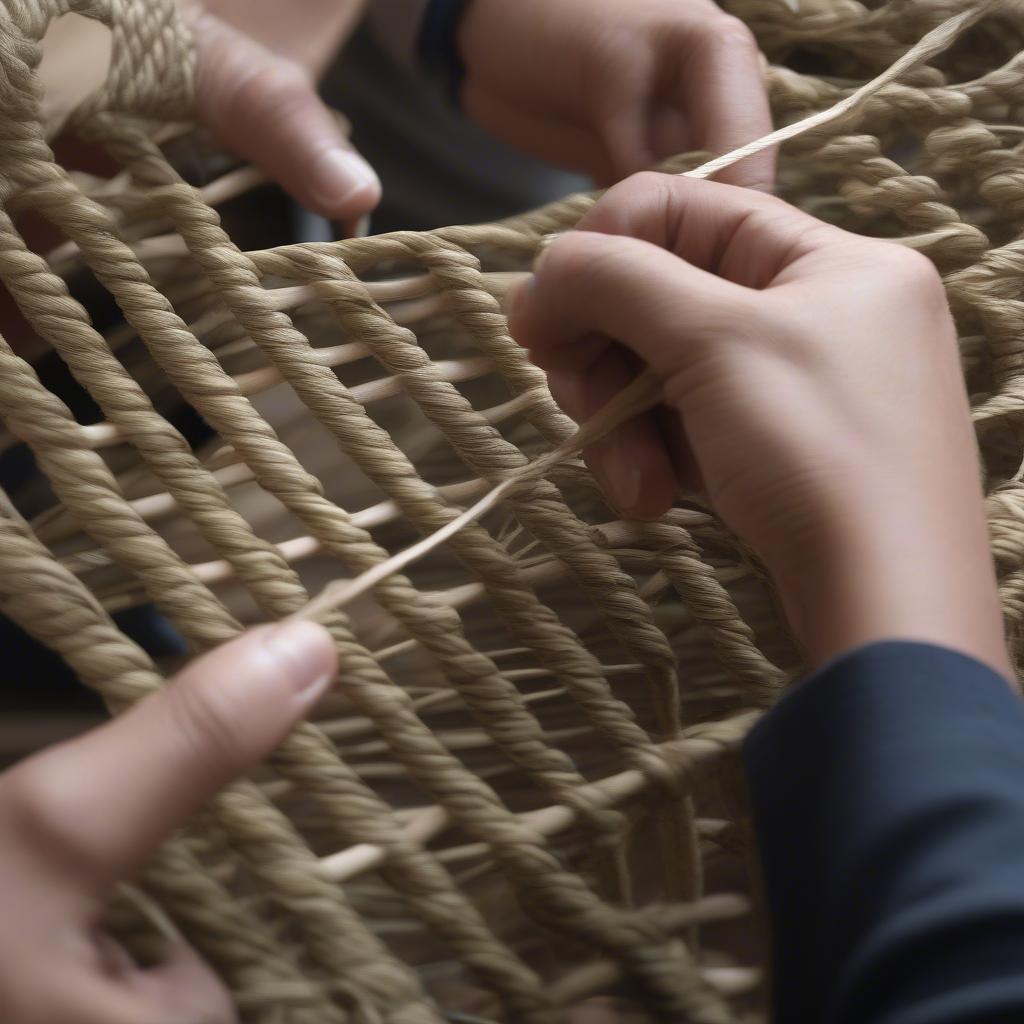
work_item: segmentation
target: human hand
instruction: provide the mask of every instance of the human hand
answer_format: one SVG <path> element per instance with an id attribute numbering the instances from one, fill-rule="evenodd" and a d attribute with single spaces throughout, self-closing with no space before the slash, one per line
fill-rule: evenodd
<path id="1" fill-rule="evenodd" d="M 196 113 L 199 119 L 225 146 L 258 165 L 307 209 L 340 223 L 348 234 L 378 202 L 382 191 L 375 173 L 345 138 L 336 119 L 316 94 L 314 80 L 363 7 L 357 0 L 303 0 L 285 7 L 272 0 L 178 0 L 182 15 L 191 26 L 197 47 Z M 45 90 L 44 116 L 59 128 L 85 95 L 102 83 L 110 58 L 109 35 L 83 34 L 82 25 L 63 25 L 60 19 L 47 35 L 40 72 Z M 62 163 L 108 177 L 119 169 L 100 146 L 65 136 L 55 143 Z M 18 353 L 31 359 L 47 351 L 27 326 L 4 288 L 0 287 L 0 323 Z M 63 240 L 59 231 L 38 217 L 18 225 L 31 245 L 39 252 Z"/>
<path id="2" fill-rule="evenodd" d="M 260 167 L 305 207 L 328 218 L 351 225 L 377 205 L 381 192 L 377 176 L 344 136 L 336 120 L 315 92 L 314 77 L 322 68 L 327 47 L 310 45 L 310 40 L 339 42 L 359 4 L 331 0 L 331 10 L 323 0 L 306 0 L 288 5 L 288 32 L 279 11 L 251 0 L 243 7 L 233 0 L 178 0 L 194 32 L 198 50 L 197 111 L 201 121 L 227 146 Z"/>
<path id="3" fill-rule="evenodd" d="M 646 362 L 663 378 L 666 416 L 635 419 L 592 448 L 586 457 L 614 504 L 631 517 L 651 518 L 668 509 L 678 483 L 703 488 L 723 520 L 752 545 L 776 580 L 792 626 L 817 662 L 853 646 L 884 638 L 928 640 L 959 648 L 1009 673 L 981 494 L 979 466 L 954 329 L 940 278 L 926 258 L 900 245 L 847 234 L 764 194 L 685 178 L 645 173 L 612 189 L 573 231 L 554 241 L 541 258 L 533 278 L 509 298 L 511 332 L 548 373 L 554 396 L 579 421 L 596 413 Z"/>
<path id="4" fill-rule="evenodd" d="M 625 5 L 618 0 L 473 0 L 460 22 L 459 45 L 467 70 L 462 99 L 465 109 L 499 138 L 541 159 L 587 173 L 605 185 L 651 165 L 663 158 L 697 148 L 723 153 L 771 132 L 772 122 L 762 78 L 761 56 L 753 37 L 742 23 L 726 14 L 711 0 L 633 0 Z M 774 178 L 774 156 L 767 152 L 722 174 L 722 181 L 770 189 Z"/>
<path id="5" fill-rule="evenodd" d="M 237 1021 L 228 995 L 211 971 L 186 947 L 177 948 L 159 968 L 137 968 L 113 939 L 98 930 L 104 903 L 115 885 L 133 875 L 169 832 L 229 780 L 257 764 L 309 710 L 334 677 L 337 661 L 330 637 L 320 626 L 305 622 L 259 628 L 194 663 L 161 692 L 110 723 L 82 737 L 40 753 L 0 775 L 0 874 L 4 885 L 0 932 L 0 1018 L 7 1024 L 158 1024 L 173 1021 L 220 1024 Z"/>

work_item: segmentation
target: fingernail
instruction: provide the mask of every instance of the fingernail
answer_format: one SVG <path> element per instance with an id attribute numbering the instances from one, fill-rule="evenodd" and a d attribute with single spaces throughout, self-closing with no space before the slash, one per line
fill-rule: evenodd
<path id="1" fill-rule="evenodd" d="M 313 164 L 310 173 L 311 189 L 314 196 L 324 207 L 333 210 L 343 205 L 360 191 L 371 189 L 379 189 L 380 185 L 377 175 L 366 161 L 357 152 L 339 147 L 334 147 L 321 154 Z"/>
<path id="2" fill-rule="evenodd" d="M 507 318 L 511 320 L 515 318 L 517 312 L 527 298 L 533 291 L 535 287 L 535 276 L 531 274 L 522 281 L 513 285 L 505 295 L 502 302 Z"/>
<path id="3" fill-rule="evenodd" d="M 551 233 L 542 237 L 538 245 L 538 251 L 533 264 L 533 271 L 535 274 L 539 272 L 545 260 L 552 245 L 561 237 L 561 233 Z"/>
<path id="4" fill-rule="evenodd" d="M 637 464 L 635 453 L 627 439 L 620 434 L 614 438 L 610 461 L 611 475 L 611 498 L 614 505 L 625 518 L 631 518 L 640 501 L 642 482 L 642 474 Z"/>
<path id="5" fill-rule="evenodd" d="M 577 372 L 548 370 L 547 375 L 549 389 L 557 403 L 563 411 L 578 422 L 582 421 L 585 396 L 584 388 Z"/>
<path id="6" fill-rule="evenodd" d="M 282 681 L 290 685 L 300 699 L 305 702 L 311 702 L 323 693 L 335 678 L 336 664 L 333 646 L 330 636 L 323 627 L 313 622 L 298 620 L 278 624 L 266 630 L 263 637 L 263 649 L 279 665 Z"/>
<path id="7" fill-rule="evenodd" d="M 620 513 L 625 519 L 637 518 L 635 511 L 640 501 L 642 477 L 638 469 L 633 465 L 621 465 L 615 479 L 613 502 Z"/>

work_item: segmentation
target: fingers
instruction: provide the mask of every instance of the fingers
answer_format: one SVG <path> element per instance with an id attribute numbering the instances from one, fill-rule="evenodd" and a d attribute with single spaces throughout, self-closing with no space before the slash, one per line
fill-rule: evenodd
<path id="1" fill-rule="evenodd" d="M 694 266 L 746 288 L 765 288 L 778 280 L 783 271 L 811 253 L 852 237 L 842 230 L 826 224 L 770 195 L 729 185 L 658 173 L 643 173 L 613 187 L 578 224 L 581 230 L 641 239 L 672 252 Z"/>
<path id="2" fill-rule="evenodd" d="M 332 220 L 354 221 L 374 209 L 380 198 L 380 185 L 375 173 L 344 137 L 334 117 L 317 95 L 311 79 L 298 65 L 276 55 L 212 15 L 198 8 L 191 11 L 198 52 L 197 108 L 201 119 L 223 143 L 258 165 L 305 207 Z"/>
<path id="3" fill-rule="evenodd" d="M 758 291 L 790 282 L 819 255 L 825 257 L 851 236 L 818 222 L 770 196 L 730 186 L 646 173 L 612 189 L 581 222 L 582 229 L 562 236 L 547 248 L 533 275 L 509 300 L 510 327 L 515 337 L 544 369 L 574 372 L 578 381 L 602 361 L 612 340 L 624 346 L 661 376 L 669 404 L 681 402 L 702 364 L 722 357 L 723 348 L 741 339 L 776 334 L 773 308 L 758 298 Z"/>
<path id="4" fill-rule="evenodd" d="M 39 754 L 0 777 L 0 822 L 33 862 L 51 866 L 54 884 L 90 902 L 103 897 L 107 888 L 132 874 L 168 833 L 228 781 L 256 765 L 308 711 L 334 678 L 337 658 L 329 634 L 316 624 L 296 622 L 257 629 L 195 662 L 161 692 L 114 721 L 78 739 Z"/>
<path id="5" fill-rule="evenodd" d="M 724 154 L 771 133 L 773 124 L 763 78 L 763 59 L 754 37 L 743 23 L 733 17 L 721 16 L 708 21 L 700 45 L 693 46 L 686 60 L 681 81 L 680 107 L 688 114 L 694 144 L 717 155 Z M 775 178 L 775 151 L 768 151 L 743 161 L 719 174 L 719 181 L 772 192 Z"/>
<path id="6" fill-rule="evenodd" d="M 363 12 L 361 0 L 305 0 L 300 4 L 283 4 L 278 0 L 204 0 L 204 6 L 222 20 L 236 27 L 280 55 L 298 63 L 319 77 L 336 57 Z"/>
<path id="7" fill-rule="evenodd" d="M 705 358 L 709 346 L 730 343 L 731 319 L 746 316 L 745 291 L 691 266 L 665 250 L 635 239 L 574 231 L 549 246 L 532 279 L 510 300 L 510 327 L 515 338 L 529 349 L 534 362 L 548 370 L 555 399 L 580 423 L 591 417 L 636 376 L 638 360 L 653 367 L 665 381 L 666 399 L 675 405 L 687 387 L 688 369 Z M 612 504 L 627 518 L 652 519 L 672 505 L 676 475 L 672 456 L 651 415 L 625 424 L 586 451 L 585 458 Z"/>
<path id="8" fill-rule="evenodd" d="M 555 399 L 579 422 L 591 417 L 636 374 L 636 364 L 622 356 L 622 348 L 662 376 L 667 404 L 685 417 L 687 395 L 737 340 L 775 332 L 755 289 L 768 287 L 805 254 L 822 244 L 817 223 L 773 197 L 725 185 L 646 173 L 616 187 L 583 219 L 581 230 L 564 235 L 547 248 L 532 278 L 508 300 L 511 332 L 548 373 Z M 677 478 L 691 483 L 700 477 L 677 418 L 671 436 L 658 428 L 656 417 L 647 416 L 618 429 L 584 454 L 612 504 L 628 517 L 653 518 L 670 507 Z"/>
<path id="9" fill-rule="evenodd" d="M 563 236 L 548 247 L 534 274 L 509 300 L 510 328 L 518 342 L 529 349 L 534 362 L 546 369 L 584 374 L 606 357 L 606 349 L 613 339 L 659 373 L 670 390 L 674 380 L 698 354 L 720 338 L 725 338 L 748 317 L 747 291 L 699 269 L 663 249 L 638 239 L 576 231 Z"/>
<path id="10" fill-rule="evenodd" d="M 611 504 L 627 519 L 654 519 L 669 509 L 673 500 L 674 467 L 653 419 L 649 415 L 630 420 L 593 445 L 584 453 L 586 461 Z M 598 412 L 636 377 L 636 364 L 619 346 L 606 347 L 594 362 L 578 371 L 549 372 L 549 385 L 556 400 L 563 410 L 579 423 L 584 423 Z"/>

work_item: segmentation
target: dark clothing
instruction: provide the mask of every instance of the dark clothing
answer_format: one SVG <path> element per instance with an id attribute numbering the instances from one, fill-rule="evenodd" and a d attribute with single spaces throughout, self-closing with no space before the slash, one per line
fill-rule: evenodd
<path id="1" fill-rule="evenodd" d="M 353 142 L 379 173 L 384 189 L 383 200 L 372 216 L 373 233 L 397 230 L 425 230 L 447 225 L 490 221 L 511 216 L 593 186 L 587 179 L 538 162 L 500 142 L 460 111 L 451 94 L 462 72 L 453 42 L 457 16 L 463 5 L 456 0 L 376 0 L 368 6 L 366 18 L 322 83 L 322 92 L 328 103 L 342 109 L 353 125 Z"/>
<path id="2" fill-rule="evenodd" d="M 873 645 L 842 656 L 795 689 L 755 729 L 746 744 L 745 757 L 771 918 L 775 966 L 775 1019 L 778 1024 L 976 1024 L 1024 1021 L 1024 707 L 999 675 L 968 657 L 933 646 L 897 642 Z"/>

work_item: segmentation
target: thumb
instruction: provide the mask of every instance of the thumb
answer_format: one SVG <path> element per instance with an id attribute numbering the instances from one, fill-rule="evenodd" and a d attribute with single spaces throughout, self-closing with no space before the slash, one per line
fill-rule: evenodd
<path id="1" fill-rule="evenodd" d="M 23 762 L 0 780 L 0 812 L 11 825 L 8 831 L 36 864 L 51 865 L 55 881 L 67 888 L 67 865 L 75 864 L 73 891 L 91 904 L 117 882 L 132 875 L 166 836 L 224 784 L 257 764 L 309 710 L 335 676 L 336 656 L 330 636 L 321 626 L 306 622 L 288 622 L 252 631 L 193 663 L 163 690 L 105 726 Z"/>
<path id="2" fill-rule="evenodd" d="M 264 170 L 306 208 L 332 220 L 353 221 L 372 211 L 382 195 L 379 180 L 370 165 L 350 146 L 332 114 L 316 93 L 311 77 L 299 65 L 277 55 L 197 5 L 187 7 L 198 49 L 197 106 L 200 120 L 226 145 Z"/>

